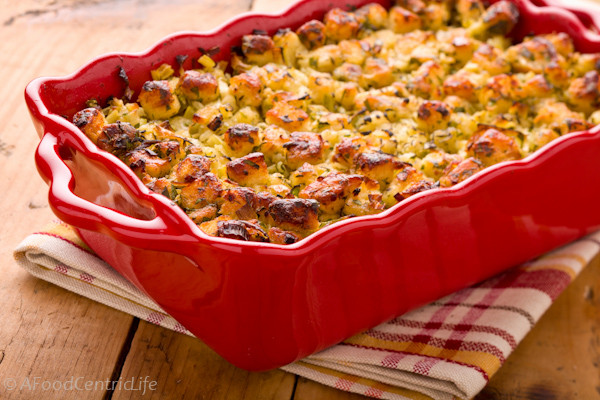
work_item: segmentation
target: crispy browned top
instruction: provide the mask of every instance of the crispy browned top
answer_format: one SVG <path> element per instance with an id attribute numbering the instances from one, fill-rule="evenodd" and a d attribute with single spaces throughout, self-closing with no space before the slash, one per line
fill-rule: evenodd
<path id="1" fill-rule="evenodd" d="M 486 9 L 480 0 L 399 0 L 388 10 L 375 3 L 351 11 L 332 8 L 321 21 L 307 21 L 295 31 L 284 28 L 271 37 L 258 30 L 243 37 L 230 60 L 217 63 L 205 52 L 197 61 L 197 68 L 175 72 L 178 63 L 160 65 L 143 86 L 135 103 L 114 99 L 103 109 L 95 106 L 77 112 L 72 121 L 101 148 L 121 158 L 149 188 L 172 199 L 209 235 L 244 240 L 290 244 L 339 219 L 377 213 L 421 192 L 456 185 L 486 167 L 503 161 L 520 159 L 563 134 L 587 129 L 600 121 L 600 54 L 577 54 L 568 35 L 557 33 L 526 38 L 522 43 L 511 43 L 504 37 L 519 21 L 518 9 L 510 2 L 500 1 Z"/>

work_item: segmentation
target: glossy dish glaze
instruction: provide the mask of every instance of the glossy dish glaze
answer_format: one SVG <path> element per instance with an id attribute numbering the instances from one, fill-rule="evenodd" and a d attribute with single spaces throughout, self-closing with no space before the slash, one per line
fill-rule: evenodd
<path id="1" fill-rule="evenodd" d="M 61 78 L 39 78 L 28 85 L 25 96 L 36 127 L 42 139 L 36 153 L 37 168 L 50 186 L 49 203 L 58 217 L 77 228 L 82 237 L 96 253 L 157 302 L 166 311 L 230 362 L 247 369 L 260 370 L 278 367 L 325 348 L 399 314 L 481 280 L 600 228 L 600 169 L 595 165 L 600 152 L 600 128 L 563 136 L 524 160 L 505 162 L 486 169 L 454 187 L 419 193 L 382 213 L 338 222 L 291 246 L 241 241 L 206 236 L 181 209 L 164 197 L 149 191 L 124 163 L 98 148 L 68 120 L 92 95 L 102 102 L 111 96 L 121 97 L 127 87 L 119 76 L 121 70 L 128 74 L 130 87 L 136 92 L 148 78 L 151 70 L 165 62 L 175 66 L 177 55 L 201 56 L 199 48 L 221 48 L 216 59 L 228 59 L 230 47 L 257 26 L 266 27 L 269 34 L 286 27 L 296 28 L 308 19 L 320 19 L 331 7 L 347 8 L 373 2 L 366 0 L 335 0 L 326 3 L 312 0 L 301 1 L 279 15 L 245 14 L 208 33 L 183 32 L 168 37 L 141 54 L 110 54 L 94 60 L 72 75 Z M 518 0 L 522 20 L 512 33 L 517 40 L 530 33 L 567 32 L 580 52 L 600 52 L 600 36 L 591 30 L 598 18 L 580 7 L 571 12 L 540 1 Z"/>

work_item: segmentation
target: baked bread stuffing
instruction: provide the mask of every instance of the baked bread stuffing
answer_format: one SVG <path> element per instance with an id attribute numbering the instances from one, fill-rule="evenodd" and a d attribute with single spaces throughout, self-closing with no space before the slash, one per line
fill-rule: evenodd
<path id="1" fill-rule="evenodd" d="M 532 36 L 514 45 L 506 36 L 520 19 L 517 7 L 504 0 L 487 7 L 479 0 L 433 1 L 399 0 L 390 10 L 373 3 L 354 10 L 331 9 L 321 21 L 311 19 L 296 29 L 282 29 L 271 35 L 259 30 L 245 36 L 228 61 L 213 61 L 216 49 L 204 52 L 189 71 L 167 63 L 152 71 L 152 79 L 144 84 L 135 101 L 113 98 L 103 109 L 93 100 L 73 117 L 74 123 L 101 149 L 112 153 L 128 165 L 148 188 L 176 202 L 206 234 L 240 240 L 291 244 L 332 223 L 346 218 L 378 213 L 418 193 L 456 185 L 485 168 L 504 161 L 521 159 L 553 140 L 571 132 L 585 130 L 600 122 L 600 54 L 577 54 L 570 38 L 562 33 Z"/>

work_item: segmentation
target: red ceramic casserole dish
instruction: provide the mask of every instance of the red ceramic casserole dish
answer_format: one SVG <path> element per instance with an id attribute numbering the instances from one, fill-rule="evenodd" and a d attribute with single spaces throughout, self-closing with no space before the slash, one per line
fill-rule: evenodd
<path id="1" fill-rule="evenodd" d="M 36 79 L 26 88 L 26 100 L 37 130 L 42 139 L 36 154 L 37 167 L 50 186 L 49 203 L 58 217 L 75 227 L 94 251 L 202 340 L 231 362 L 246 369 L 263 370 L 281 366 L 332 345 L 345 338 L 420 305 L 491 276 L 600 228 L 600 168 L 596 165 L 600 152 L 600 128 L 564 136 L 523 160 L 500 163 L 451 188 L 419 193 L 380 214 L 341 221 L 289 246 L 232 240 L 207 236 L 176 206 L 165 197 L 150 192 L 122 161 L 98 148 L 68 120 L 92 97 L 105 101 L 109 96 L 122 96 L 125 89 L 118 71 L 125 70 L 132 89 L 137 91 L 149 77 L 150 70 L 166 62 L 176 66 L 175 56 L 185 54 L 198 58 L 200 48 L 221 47 L 217 59 L 229 57 L 229 48 L 239 43 L 240 37 L 259 25 L 271 34 L 281 27 L 295 28 L 309 19 L 320 18 L 332 7 L 360 6 L 374 0 L 305 0 L 277 15 L 245 14 L 208 33 L 185 32 L 169 36 L 145 52 L 137 54 L 111 54 L 95 59 L 69 77 Z M 567 32 L 580 52 L 600 52 L 600 36 L 587 28 L 595 28 L 597 16 L 580 8 L 572 11 L 548 5 L 544 0 L 515 0 L 521 12 L 520 24 L 513 31 L 516 40 L 529 33 Z"/>

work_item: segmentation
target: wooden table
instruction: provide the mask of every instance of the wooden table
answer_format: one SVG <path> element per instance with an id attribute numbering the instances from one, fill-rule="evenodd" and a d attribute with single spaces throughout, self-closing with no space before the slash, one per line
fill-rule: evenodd
<path id="1" fill-rule="evenodd" d="M 338 391 L 278 370 L 262 373 L 250 373 L 229 365 L 198 340 L 149 324 L 29 276 L 12 260 L 12 250 L 27 234 L 39 229 L 54 217 L 46 204 L 47 188 L 34 169 L 33 154 L 38 140 L 25 107 L 22 91 L 29 80 L 42 75 L 63 75 L 73 71 L 89 59 L 104 52 L 143 50 L 165 35 L 181 29 L 208 30 L 236 14 L 250 10 L 273 11 L 283 8 L 290 0 L 187 0 L 155 1 L 143 6 L 137 1 L 28 0 L 17 2 L 2 0 L 0 10 L 1 63 L 0 108 L 0 164 L 2 168 L 0 207 L 0 255 L 3 260 L 0 281 L 0 398 L 39 399 L 111 398 L 270 399 L 359 399 L 364 397 Z M 596 258 L 556 302 L 476 399 L 600 399 L 600 258 Z M 154 390 L 145 392 L 126 390 L 55 391 L 42 389 L 41 382 L 66 382 L 80 377 L 84 381 L 128 380 L 141 378 L 156 382 Z M 6 379 L 29 383 L 22 390 L 8 391 L 2 386 Z"/>

